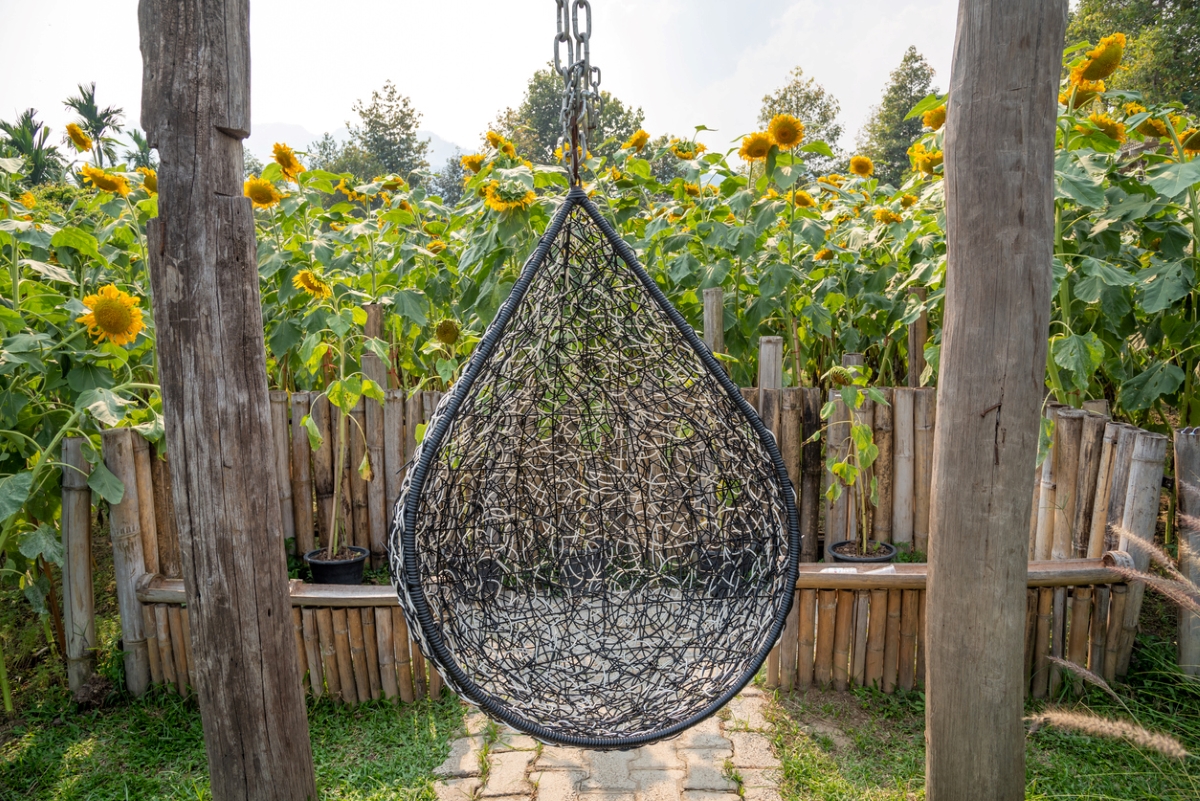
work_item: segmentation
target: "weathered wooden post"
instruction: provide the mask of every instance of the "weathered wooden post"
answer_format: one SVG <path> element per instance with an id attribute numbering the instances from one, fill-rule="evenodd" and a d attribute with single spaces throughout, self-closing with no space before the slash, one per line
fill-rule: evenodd
<path id="1" fill-rule="evenodd" d="M 961 0 L 959 11 L 945 142 L 948 265 L 934 445 L 927 620 L 927 799 L 1023 799 L 1025 778 L 1022 713 L 1028 535 L 1032 500 L 1028 479 L 1036 457 L 1039 411 L 1044 383 L 1051 285 L 1055 111 L 1067 10 L 1066 0 Z"/>
<path id="2" fill-rule="evenodd" d="M 317 798 L 288 592 L 277 477 L 272 469 L 272 442 L 252 208 L 242 191 L 243 140 L 250 131 L 249 0 L 140 0 L 139 17 L 143 63 L 142 125 L 160 156 L 158 217 L 147 228 L 164 415 L 194 663 L 190 680 L 199 697 L 213 799 L 263 801 Z"/>
<path id="3" fill-rule="evenodd" d="M 1200 428 L 1185 428 L 1174 432 L 1175 473 L 1179 512 L 1183 515 L 1200 519 Z M 1178 665 L 1185 675 L 1200 676 L 1200 614 L 1180 608 L 1179 616 Z M 1189 524 L 1181 527 L 1179 537 L 1180 570 L 1190 580 L 1200 586 L 1200 531 Z"/>
<path id="4" fill-rule="evenodd" d="M 83 438 L 67 437 L 63 439 L 62 508 L 61 528 L 64 549 L 63 570 L 63 609 L 69 689 L 77 692 L 93 674 L 96 640 L 91 544 L 91 491 L 87 483 L 90 467 L 82 452 Z"/>

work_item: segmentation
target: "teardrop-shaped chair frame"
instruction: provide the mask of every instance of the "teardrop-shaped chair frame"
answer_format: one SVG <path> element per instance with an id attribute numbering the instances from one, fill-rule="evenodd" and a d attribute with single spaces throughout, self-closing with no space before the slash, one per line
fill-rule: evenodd
<path id="1" fill-rule="evenodd" d="M 572 187 L 471 358 L 462 376 L 437 408 L 422 442 L 417 448 L 397 499 L 392 532 L 391 573 L 412 632 L 424 655 L 439 667 L 444 680 L 463 698 L 491 716 L 546 743 L 599 750 L 631 749 L 679 734 L 719 711 L 753 679 L 781 634 L 792 605 L 799 564 L 800 538 L 794 491 L 774 437 L 705 344 L 642 267 L 631 247 L 621 238 L 579 186 Z M 771 625 L 769 637 L 739 679 L 704 709 L 666 728 L 628 737 L 585 737 L 557 732 L 523 717 L 508 704 L 471 681 L 448 651 L 439 625 L 434 621 L 420 578 L 417 558 L 404 559 L 404 554 L 416 554 L 416 532 L 421 493 L 431 465 L 460 406 L 499 341 L 573 208 L 578 206 L 585 211 L 645 289 L 699 357 L 703 365 L 748 420 L 771 459 L 785 501 L 788 532 L 787 564 L 781 592 L 787 593 Z"/>

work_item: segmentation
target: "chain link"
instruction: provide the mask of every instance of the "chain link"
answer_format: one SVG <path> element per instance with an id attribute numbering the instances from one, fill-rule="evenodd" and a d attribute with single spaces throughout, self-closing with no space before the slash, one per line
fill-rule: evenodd
<path id="1" fill-rule="evenodd" d="M 564 90 L 560 118 L 563 128 L 561 151 L 574 185 L 580 185 L 579 169 L 581 160 L 586 157 L 588 146 L 599 124 L 603 101 L 600 91 L 601 71 L 590 64 L 590 40 L 592 32 L 592 13 L 589 0 L 557 0 L 557 31 L 554 41 L 554 64 L 564 83 Z M 584 25 L 580 28 L 580 13 L 582 9 Z M 565 43 L 565 61 L 561 49 Z"/>

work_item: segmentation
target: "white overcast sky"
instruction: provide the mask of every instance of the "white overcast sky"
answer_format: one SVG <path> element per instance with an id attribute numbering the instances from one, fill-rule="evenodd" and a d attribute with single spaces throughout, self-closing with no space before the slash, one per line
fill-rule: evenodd
<path id="1" fill-rule="evenodd" d="M 594 13 L 592 63 L 603 68 L 603 87 L 633 106 L 643 107 L 649 132 L 685 135 L 700 123 L 719 130 L 700 136 L 710 147 L 724 149 L 733 137 L 753 130 L 762 96 L 778 87 L 797 64 L 840 99 L 847 148 L 909 44 L 917 46 L 936 70 L 935 83 L 942 91 L 948 86 L 957 4 L 954 0 L 840 0 L 591 0 Z M 252 112 L 254 124 L 295 124 L 315 134 L 340 129 L 351 116 L 351 105 L 390 78 L 423 115 L 421 127 L 470 149 L 499 110 L 519 102 L 529 75 L 551 58 L 555 21 L 553 0 L 339 0 L 251 0 Z M 141 78 L 136 0 L 0 0 L 0 45 L 7 67 L 0 83 L 0 119 L 13 119 L 23 108 L 36 107 L 57 142 L 71 117 L 61 104 L 80 82 L 97 82 L 99 102 L 125 107 L 128 124 L 138 124 Z"/>

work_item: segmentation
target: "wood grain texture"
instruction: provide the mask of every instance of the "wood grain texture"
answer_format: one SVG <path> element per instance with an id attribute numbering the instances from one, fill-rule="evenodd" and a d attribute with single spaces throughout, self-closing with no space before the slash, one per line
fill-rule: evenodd
<path id="1" fill-rule="evenodd" d="M 325 688 L 331 698 L 341 698 L 341 681 L 333 627 L 332 610 L 328 608 L 317 608 L 315 612 Z"/>
<path id="2" fill-rule="evenodd" d="M 159 568 L 162 575 L 175 578 L 181 577 L 182 573 L 180 547 L 173 503 L 173 488 L 170 470 L 170 464 L 163 450 L 163 443 L 161 442 L 152 447 L 153 457 L 151 467 L 156 524 L 158 539 Z"/>
<path id="3" fill-rule="evenodd" d="M 898 686 L 904 690 L 913 690 L 916 685 L 916 658 L 918 631 L 919 601 L 919 591 L 915 590 L 903 590 L 900 630 L 900 642 L 898 654 Z"/>
<path id="4" fill-rule="evenodd" d="M 195 672 L 191 679 L 199 699 L 212 796 L 217 801 L 316 798 L 310 743 L 290 614 L 279 493 L 272 459 L 265 349 L 252 207 L 243 194 L 243 140 L 250 131 L 249 0 L 140 0 L 139 21 L 143 66 L 141 121 L 151 147 L 158 149 L 158 217 L 147 224 L 147 244 L 166 439 L 169 443 L 175 517 L 178 526 Z"/>
<path id="5" fill-rule="evenodd" d="M 1035 463 L 1049 324 L 1054 207 L 1055 120 L 1067 10 L 1067 0 L 960 0 L 944 146 L 947 235 L 947 266 L 934 443 L 927 612 L 926 792 L 928 801 L 947 801 L 978 797 L 981 787 L 996 801 L 1024 799 L 1025 734 L 1022 692 L 1025 584 L 1030 508 L 1029 470 Z"/>
<path id="6" fill-rule="evenodd" d="M 174 649 L 174 644 L 172 640 L 168 611 L 166 605 L 159 604 L 153 606 L 156 629 L 156 638 L 159 644 L 160 656 L 160 666 L 163 673 L 163 680 L 166 685 L 175 687 L 179 691 L 175 662 Z"/>
<path id="7" fill-rule="evenodd" d="M 875 404 L 873 426 L 873 437 L 879 452 L 873 469 L 877 482 L 878 504 L 873 515 L 873 527 L 872 538 L 878 542 L 892 542 L 893 508 L 893 417 L 894 411 L 892 406 L 893 390 L 889 388 L 880 389 L 886 403 Z"/>
<path id="8" fill-rule="evenodd" d="M 820 590 L 818 598 L 814 664 L 816 684 L 822 688 L 829 688 L 833 682 L 834 664 L 834 634 L 837 603 L 837 590 Z"/>
<path id="9" fill-rule="evenodd" d="M 1079 470 L 1082 429 L 1086 413 L 1079 409 L 1063 408 L 1059 412 L 1055 435 L 1055 478 L 1056 488 L 1054 530 L 1051 559 L 1066 559 L 1071 557 L 1073 550 L 1073 525 L 1077 503 L 1077 482 Z"/>
<path id="10" fill-rule="evenodd" d="M 870 595 L 867 640 L 867 653 L 866 670 L 864 679 L 866 686 L 881 689 L 883 672 L 886 630 L 887 590 L 871 590 Z"/>
<path id="11" fill-rule="evenodd" d="M 1180 514 L 1200 519 L 1200 428 L 1186 428 L 1174 432 L 1174 446 L 1177 507 Z M 1200 614 L 1180 607 L 1179 615 L 1178 665 L 1185 674 L 1200 677 Z M 1178 526 L 1180 546 L 1179 571 L 1196 586 L 1200 586 L 1200 531 L 1191 525 Z"/>
<path id="12" fill-rule="evenodd" d="M 1089 536 L 1086 554 L 1087 558 L 1099 558 L 1104 554 L 1108 519 L 1108 510 L 1111 494 L 1117 443 L 1121 425 L 1109 421 L 1105 426 L 1099 459 L 1092 513 L 1089 523 Z"/>
<path id="13" fill-rule="evenodd" d="M 893 393 L 893 458 L 892 543 L 903 546 L 911 546 L 913 542 L 914 508 L 914 390 L 909 388 L 896 388 Z"/>
<path id="14" fill-rule="evenodd" d="M 849 688 L 849 669 L 850 655 L 853 638 L 853 619 L 855 608 L 855 592 L 848 590 L 838 591 L 834 635 L 832 679 L 834 690 L 844 691 Z"/>
<path id="15" fill-rule="evenodd" d="M 1107 418 L 1099 414 L 1089 413 L 1084 418 L 1079 451 L 1079 466 L 1075 490 L 1076 502 L 1072 528 L 1072 558 L 1083 558 L 1087 556 L 1092 527 L 1091 523 L 1094 510 Z"/>
<path id="16" fill-rule="evenodd" d="M 807 387 L 802 389 L 802 468 L 799 506 L 799 517 L 802 542 L 801 560 L 806 563 L 816 562 L 818 557 L 819 517 L 821 502 L 821 482 L 823 467 L 821 441 L 812 439 L 820 429 L 821 390 L 815 387 Z"/>
<path id="17" fill-rule="evenodd" d="M 314 698 L 319 700 L 324 694 L 324 685 L 318 626 L 315 610 L 307 608 L 300 609 L 302 621 L 302 632 L 309 685 Z"/>
<path id="18" fill-rule="evenodd" d="M 1165 436 L 1147 431 L 1139 431 L 1132 452 L 1125 502 L 1121 524 L 1120 549 L 1132 555 L 1136 570 L 1145 571 L 1149 568 L 1150 558 L 1148 550 L 1138 547 L 1138 542 L 1153 543 L 1159 513 L 1164 461 L 1169 442 Z M 1137 629 L 1145 585 L 1139 581 L 1129 585 L 1126 601 L 1125 616 L 1117 675 L 1126 676 Z"/>
<path id="19" fill-rule="evenodd" d="M 135 697 L 145 693 L 150 681 L 149 662 L 143 616 L 136 592 L 137 583 L 145 573 L 138 492 L 133 451 L 133 431 L 127 427 L 103 431 L 103 456 L 106 467 L 125 486 L 122 500 L 110 507 L 110 533 L 114 574 L 121 628 L 126 686 Z"/>
<path id="20" fill-rule="evenodd" d="M 315 527 L 311 456 L 311 445 L 303 421 L 305 417 L 310 415 L 310 394 L 306 392 L 296 392 L 291 397 L 291 463 L 293 516 L 296 535 L 297 550 L 301 555 L 315 548 Z"/>
<path id="21" fill-rule="evenodd" d="M 930 528 L 930 512 L 932 497 L 933 451 L 937 395 L 933 388 L 921 388 L 914 391 L 913 418 L 913 550 L 928 553 Z"/>
<path id="22" fill-rule="evenodd" d="M 888 590 L 885 612 L 884 664 L 883 668 L 882 691 L 889 694 L 895 691 L 898 681 L 899 658 L 901 634 L 902 590 Z"/>
<path id="23" fill-rule="evenodd" d="M 69 689 L 74 693 L 88 681 L 94 670 L 94 651 L 97 642 L 96 635 L 92 562 L 91 491 L 87 483 L 91 468 L 83 454 L 83 439 L 79 437 L 65 437 L 62 446 L 62 505 L 61 524 L 63 548 L 63 613 Z"/>
<path id="24" fill-rule="evenodd" d="M 289 425 L 288 392 L 279 390 L 269 391 L 270 419 L 272 436 L 271 445 L 284 539 L 292 539 L 293 543 L 297 543 L 292 492 L 291 459 L 291 434 Z"/>
<path id="25" fill-rule="evenodd" d="M 140 433 L 133 433 L 132 440 L 140 525 L 142 538 L 144 570 L 149 574 L 156 574 L 160 572 L 156 512 L 153 496 L 152 460 L 151 445 Z"/>
<path id="26" fill-rule="evenodd" d="M 1088 663 L 1088 668 L 1097 675 L 1103 675 L 1104 657 L 1107 641 L 1107 631 L 1111 589 L 1105 586 L 1094 587 L 1093 600 L 1093 609 L 1091 617 L 1091 630 L 1089 639 L 1090 645 Z"/>
<path id="27" fill-rule="evenodd" d="M 921 387 L 921 377 L 926 365 L 924 350 L 928 337 L 928 315 L 927 311 L 922 310 L 917 317 L 908 327 L 907 335 L 908 357 L 907 386 L 913 388 Z M 914 287 L 908 290 L 914 301 L 923 303 L 926 298 L 927 289 L 923 287 Z"/>
<path id="28" fill-rule="evenodd" d="M 797 651 L 797 675 L 796 688 L 802 691 L 809 689 L 813 682 L 814 654 L 817 618 L 816 607 L 817 591 L 812 589 L 799 589 L 798 594 L 799 619 L 798 624 L 799 629 Z"/>

